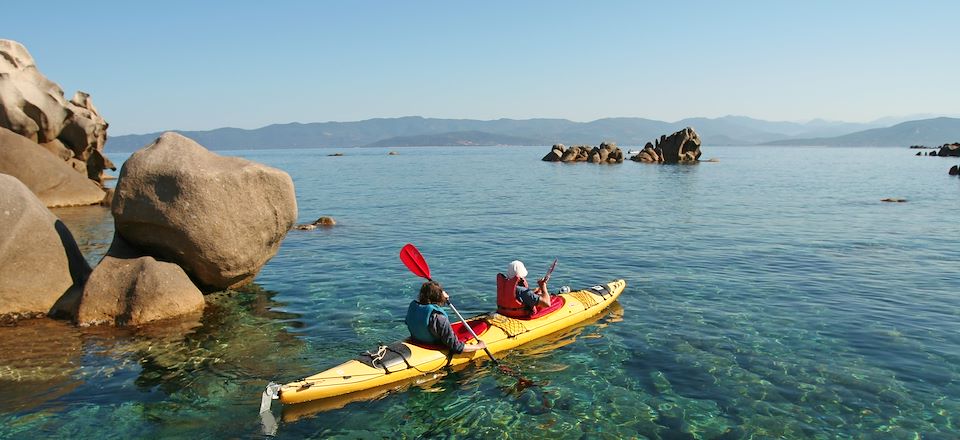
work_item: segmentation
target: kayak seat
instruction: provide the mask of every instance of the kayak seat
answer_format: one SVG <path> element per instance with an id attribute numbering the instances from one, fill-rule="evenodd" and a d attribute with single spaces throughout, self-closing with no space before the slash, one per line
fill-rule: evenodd
<path id="1" fill-rule="evenodd" d="M 451 327 L 459 341 L 463 342 L 473 338 L 473 336 L 462 323 L 462 321 L 451 324 Z M 488 330 L 489 326 L 488 322 L 483 319 L 477 319 L 469 321 L 470 326 L 477 335 L 482 337 L 483 334 Z M 404 341 L 410 344 L 429 349 L 438 350 L 447 350 L 446 346 L 439 344 L 429 344 L 414 340 L 413 338 L 408 338 Z"/>
<path id="2" fill-rule="evenodd" d="M 558 295 L 551 295 L 551 303 L 549 307 L 544 307 L 538 308 L 536 312 L 526 317 L 514 317 L 514 319 L 525 320 L 530 320 L 535 319 L 546 316 L 562 308 L 565 304 L 565 297 Z"/>

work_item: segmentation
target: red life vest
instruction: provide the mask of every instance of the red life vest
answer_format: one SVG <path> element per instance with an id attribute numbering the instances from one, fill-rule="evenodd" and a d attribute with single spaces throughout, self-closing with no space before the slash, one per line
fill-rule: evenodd
<path id="1" fill-rule="evenodd" d="M 515 277 L 508 279 L 502 274 L 498 273 L 497 278 L 497 313 L 510 317 L 527 317 L 537 312 L 535 306 L 532 311 L 517 299 L 517 293 L 516 289 L 519 282 L 519 278 Z"/>

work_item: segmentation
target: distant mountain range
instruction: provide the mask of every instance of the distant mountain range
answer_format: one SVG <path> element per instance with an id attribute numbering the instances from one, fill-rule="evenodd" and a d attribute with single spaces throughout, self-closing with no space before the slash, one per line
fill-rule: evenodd
<path id="1" fill-rule="evenodd" d="M 960 141 L 960 119 L 944 117 L 903 122 L 891 126 L 883 125 L 892 122 L 851 123 L 816 120 L 805 123 L 768 121 L 739 116 L 727 116 L 719 118 L 690 118 L 674 122 L 637 118 L 608 118 L 582 123 L 563 119 L 495 120 L 440 119 L 418 117 L 382 118 L 351 122 L 339 122 L 275 124 L 256 129 L 223 128 L 206 131 L 176 131 L 211 149 L 240 149 L 330 147 L 343 148 L 368 146 L 387 147 L 455 145 L 507 145 L 598 144 L 604 141 L 616 141 L 619 146 L 640 146 L 688 126 L 693 127 L 700 135 L 705 145 L 802 145 L 829 146 L 906 146 L 920 144 L 931 146 Z M 154 141 L 161 132 L 147 134 L 110 137 L 106 145 L 107 152 L 123 152 L 134 151 Z"/>

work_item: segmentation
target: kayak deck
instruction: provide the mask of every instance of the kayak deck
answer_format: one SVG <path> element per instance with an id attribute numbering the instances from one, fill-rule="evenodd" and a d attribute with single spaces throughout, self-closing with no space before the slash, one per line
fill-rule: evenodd
<path id="1" fill-rule="evenodd" d="M 385 386 L 434 372 L 448 365 L 456 366 L 487 357 L 483 350 L 449 355 L 445 347 L 416 344 L 407 339 L 369 351 L 353 359 L 303 379 L 280 386 L 278 399 L 286 405 L 339 396 Z M 567 293 L 552 295 L 562 300 L 562 305 L 547 313 L 540 313 L 529 319 L 511 318 L 495 313 L 471 317 L 467 321 L 492 353 L 502 352 L 580 323 L 599 313 L 616 300 L 627 284 L 624 280 L 620 279 L 605 284 Z M 453 329 L 459 334 L 463 335 L 468 331 L 458 322 Z M 475 342 L 471 336 L 462 337 L 465 342 Z"/>

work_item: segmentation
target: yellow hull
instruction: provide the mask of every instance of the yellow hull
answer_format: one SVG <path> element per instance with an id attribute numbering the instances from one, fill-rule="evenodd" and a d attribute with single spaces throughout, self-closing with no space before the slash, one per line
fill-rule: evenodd
<path id="1" fill-rule="evenodd" d="M 301 380 L 282 385 L 279 391 L 279 400 L 286 405 L 362 392 L 366 390 L 382 390 L 392 384 L 405 381 L 420 376 L 427 381 L 434 377 L 433 373 L 448 365 L 447 351 L 430 349 L 406 342 L 390 345 L 404 353 L 403 357 L 380 363 L 363 362 L 357 359 L 351 360 Z M 471 318 L 467 321 L 486 320 L 490 327 L 480 336 L 492 353 L 505 351 L 575 325 L 596 315 L 616 300 L 627 284 L 621 279 L 603 285 L 558 295 L 566 298 L 564 306 L 548 315 L 536 319 L 526 320 L 513 319 L 494 313 Z M 455 367 L 487 356 L 483 350 L 474 352 L 457 354 L 451 357 L 449 365 Z"/>

